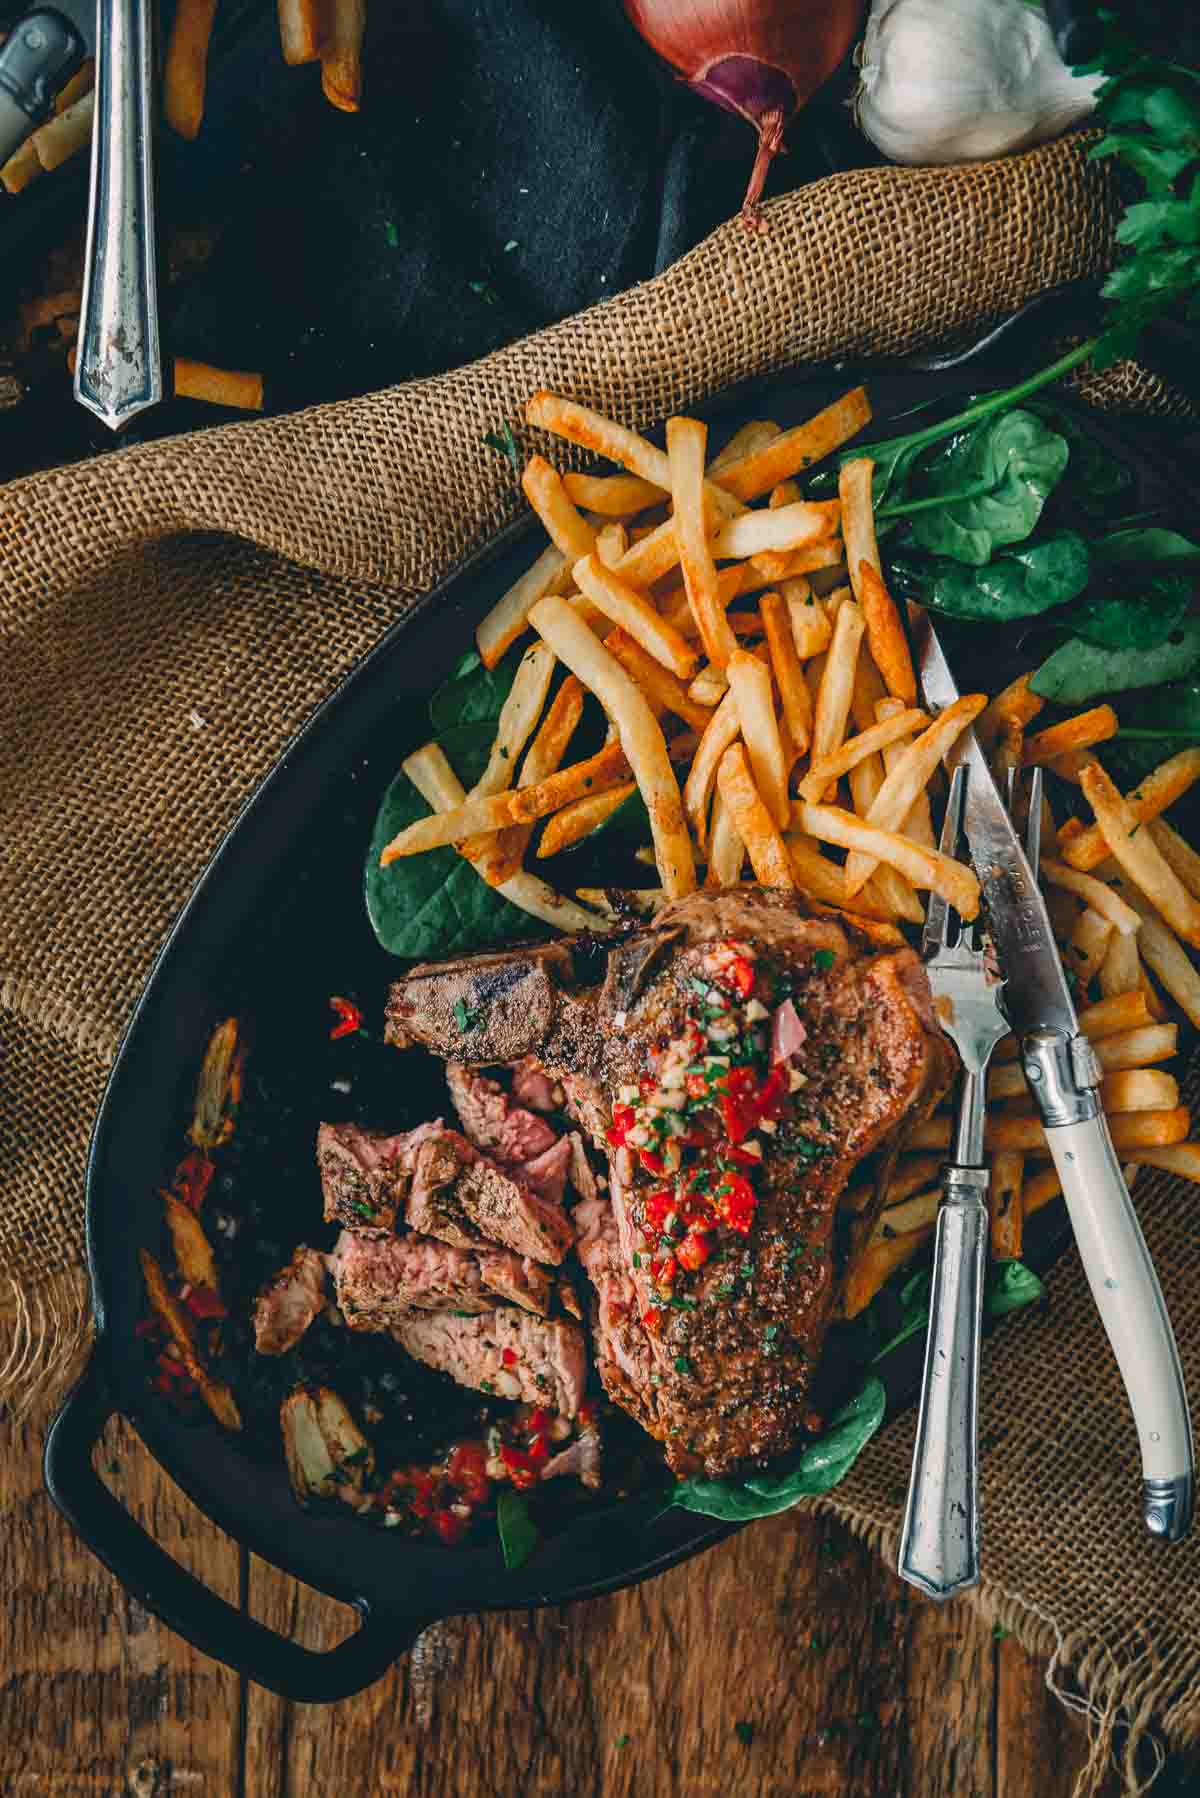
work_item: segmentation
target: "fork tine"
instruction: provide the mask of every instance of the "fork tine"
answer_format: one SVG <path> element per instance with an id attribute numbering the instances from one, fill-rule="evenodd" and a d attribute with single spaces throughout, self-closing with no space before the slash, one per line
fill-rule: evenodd
<path id="1" fill-rule="evenodd" d="M 944 854 L 953 855 L 960 832 L 966 774 L 965 767 L 960 763 L 953 771 L 946 807 L 939 847 Z M 923 944 L 927 954 L 938 948 L 945 948 L 948 944 L 950 918 L 952 909 L 942 895 L 934 891 L 929 894 L 923 940 Z"/>
<path id="2" fill-rule="evenodd" d="M 1031 772 L 1027 792 L 1024 796 L 1027 806 L 1024 830 L 1024 849 L 1035 876 L 1039 870 L 1044 776 L 1042 766 L 1034 766 Z M 1022 797 L 1018 791 L 1019 770 L 1014 766 L 1009 766 L 1006 772 L 1005 789 L 1005 804 L 1016 823 L 1018 799 Z"/>

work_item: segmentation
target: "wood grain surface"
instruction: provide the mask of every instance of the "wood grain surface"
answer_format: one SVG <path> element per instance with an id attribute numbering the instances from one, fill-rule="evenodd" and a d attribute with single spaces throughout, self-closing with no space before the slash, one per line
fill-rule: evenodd
<path id="1" fill-rule="evenodd" d="M 1046 1690 L 1040 1668 L 963 1604 L 938 1608 L 910 1591 L 834 1521 L 793 1513 L 759 1524 L 651 1584 L 568 1608 L 439 1623 L 375 1688 L 335 1707 L 291 1705 L 197 1654 L 143 1610 L 86 1551 L 54 1510 L 41 1485 L 42 1417 L 0 1428 L 0 1575 L 6 1600 L 0 1695 L 0 1789 L 5 1793 L 262 1798 L 405 1794 L 407 1798 L 525 1798 L 544 1793 L 574 1798 L 827 1798 L 1068 1798 L 1087 1753 L 1084 1726 Z M 181 1495 L 124 1423 L 111 1424 L 96 1461 L 110 1488 L 181 1562 L 229 1599 L 310 1647 L 329 1646 L 353 1626 L 353 1614 L 241 1552 Z M 1200 1787 L 1200 1761 L 1170 1764 L 1154 1798 L 1182 1798 Z"/>

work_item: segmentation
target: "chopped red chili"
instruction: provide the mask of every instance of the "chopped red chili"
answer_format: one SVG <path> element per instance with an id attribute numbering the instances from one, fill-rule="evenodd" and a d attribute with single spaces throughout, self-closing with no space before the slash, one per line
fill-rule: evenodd
<path id="1" fill-rule="evenodd" d="M 184 1302 L 195 1317 L 201 1320 L 221 1319 L 228 1316 L 227 1308 L 216 1292 L 206 1287 L 191 1287 Z"/>
<path id="2" fill-rule="evenodd" d="M 440 1509 L 434 1512 L 432 1520 L 435 1530 L 442 1541 L 448 1545 L 457 1544 L 467 1532 L 470 1526 L 470 1519 L 462 1518 L 450 1509 Z"/>
<path id="3" fill-rule="evenodd" d="M 329 1034 L 331 1040 L 355 1034 L 362 1028 L 363 1014 L 360 1008 L 350 1000 L 340 996 L 331 996 L 329 1002 L 331 1009 L 335 1012 L 338 1021 L 332 1027 Z"/>
<path id="4" fill-rule="evenodd" d="M 688 1271 L 695 1271 L 707 1261 L 711 1252 L 711 1246 L 704 1231 L 692 1228 L 678 1246 L 676 1253 L 679 1264 Z"/>
<path id="5" fill-rule="evenodd" d="M 215 1170 L 213 1161 L 202 1151 L 192 1151 L 177 1166 L 172 1184 L 172 1195 L 198 1212 L 206 1195 Z"/>
<path id="6" fill-rule="evenodd" d="M 512 1349 L 506 1346 L 502 1351 L 502 1361 L 505 1367 L 510 1367 L 515 1366 L 518 1361 L 518 1354 Z"/>

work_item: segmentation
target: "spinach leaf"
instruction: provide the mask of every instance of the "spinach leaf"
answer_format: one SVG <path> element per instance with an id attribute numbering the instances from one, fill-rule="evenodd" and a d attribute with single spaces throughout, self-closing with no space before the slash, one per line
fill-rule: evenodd
<path id="1" fill-rule="evenodd" d="M 398 831 L 429 813 L 429 807 L 401 770 L 389 786 L 377 815 L 364 869 L 364 889 L 368 916 L 379 942 L 389 952 L 406 958 L 433 959 L 481 949 L 539 933 L 544 927 L 482 881 L 471 865 L 451 846 L 400 859 L 384 869 L 379 866 L 380 850 Z M 483 771 L 494 732 L 492 724 L 459 726 L 438 738 L 459 778 L 469 787 Z"/>
<path id="2" fill-rule="evenodd" d="M 1015 409 L 985 420 L 968 433 L 955 438 L 923 473 L 922 486 L 930 496 L 946 495 L 945 507 L 916 515 L 911 527 L 913 539 L 923 548 L 978 567 L 987 563 L 998 546 L 1025 541 L 1038 522 L 1046 499 L 1066 468 L 1069 454 L 1066 440 L 1029 409 Z M 974 493 L 974 497 L 954 498 L 962 489 Z"/>
<path id="3" fill-rule="evenodd" d="M 1056 493 L 1056 505 L 1064 506 L 1071 512 L 1084 514 L 1099 521 L 1112 516 L 1115 502 L 1133 483 L 1133 471 L 1126 463 L 1116 460 L 1108 449 L 1070 413 L 1050 401 L 1034 400 L 1031 408 L 1068 442 L 1069 454 L 1068 467 Z"/>
<path id="4" fill-rule="evenodd" d="M 1032 692 L 1065 705 L 1079 704 L 1092 698 L 1185 678 L 1200 665 L 1200 617 L 1186 618 L 1164 643 L 1150 650 L 1110 649 L 1072 639 L 1061 646 L 1039 667 L 1030 683 Z"/>
<path id="5" fill-rule="evenodd" d="M 747 1521 L 788 1509 L 802 1498 L 830 1491 L 849 1471 L 864 1446 L 882 1424 L 886 1406 L 886 1395 L 881 1380 L 869 1375 L 859 1392 L 835 1414 L 825 1435 L 803 1451 L 792 1471 L 778 1475 L 754 1476 L 743 1482 L 696 1479 L 682 1482 L 674 1489 L 673 1502 L 684 1509 L 733 1522 Z"/>
<path id="6" fill-rule="evenodd" d="M 985 1310 L 989 1316 L 998 1318 L 1039 1299 L 1044 1293 L 1043 1283 L 1034 1272 L 1018 1260 L 1007 1260 L 997 1263 L 985 1290 Z"/>
<path id="7" fill-rule="evenodd" d="M 1093 541 L 1091 548 L 1093 568 L 1100 570 L 1119 564 L 1163 561 L 1200 559 L 1200 547 L 1179 533 L 1161 528 L 1126 528 L 1110 532 Z"/>
<path id="8" fill-rule="evenodd" d="M 497 1526 L 505 1566 L 509 1571 L 519 1569 L 529 1558 L 539 1542 L 539 1531 L 529 1512 L 528 1501 L 522 1492 L 507 1488 L 499 1494 L 497 1502 Z"/>
<path id="9" fill-rule="evenodd" d="M 926 1266 L 910 1276 L 900 1288 L 901 1319 L 895 1330 L 873 1353 L 872 1361 L 877 1362 L 903 1342 L 926 1328 L 929 1315 L 929 1306 L 932 1287 L 932 1270 Z"/>
<path id="10" fill-rule="evenodd" d="M 1147 581 L 1136 597 L 1115 592 L 1103 593 L 1083 599 L 1069 614 L 1070 628 L 1086 642 L 1116 649 L 1151 649 L 1165 642 L 1184 618 L 1190 606 L 1192 585 L 1187 578 L 1177 575 L 1167 575 Z"/>
<path id="11" fill-rule="evenodd" d="M 449 680 L 432 696 L 429 709 L 433 733 L 438 735 L 454 726 L 481 723 L 496 723 L 513 682 L 523 651 L 519 646 L 512 649 L 492 671 L 484 668 L 477 654 L 473 651 L 464 657 Z"/>
<path id="12" fill-rule="evenodd" d="M 901 548 L 891 555 L 889 567 L 900 589 L 932 609 L 960 618 L 998 622 L 1035 615 L 1077 597 L 1089 582 L 1089 559 L 1086 541 L 1079 533 L 1068 530 L 996 556 L 986 567 L 974 568 L 944 557 L 920 558 Z"/>

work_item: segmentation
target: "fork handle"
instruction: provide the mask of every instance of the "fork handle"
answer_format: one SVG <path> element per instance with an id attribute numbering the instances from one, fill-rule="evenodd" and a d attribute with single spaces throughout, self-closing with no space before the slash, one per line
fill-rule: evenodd
<path id="1" fill-rule="evenodd" d="M 1180 1360 L 1165 1303 L 1102 1112 L 1084 1120 L 1046 1128 L 1046 1134 L 1091 1292 L 1125 1385 L 1140 1445 L 1143 1476 L 1143 1516 L 1148 1531 L 1173 1542 L 1184 1538 L 1191 1526 L 1193 1503 L 1193 1447 L 1187 1400 Z"/>
<path id="2" fill-rule="evenodd" d="M 986 1197 L 989 1175 L 985 1168 L 952 1163 L 943 1172 L 943 1197 L 938 1217 L 923 1384 L 912 1470 L 898 1560 L 899 1575 L 934 1598 L 944 1599 L 979 1582 L 980 1550 L 977 1453 L 979 1351 L 988 1224 Z"/>

